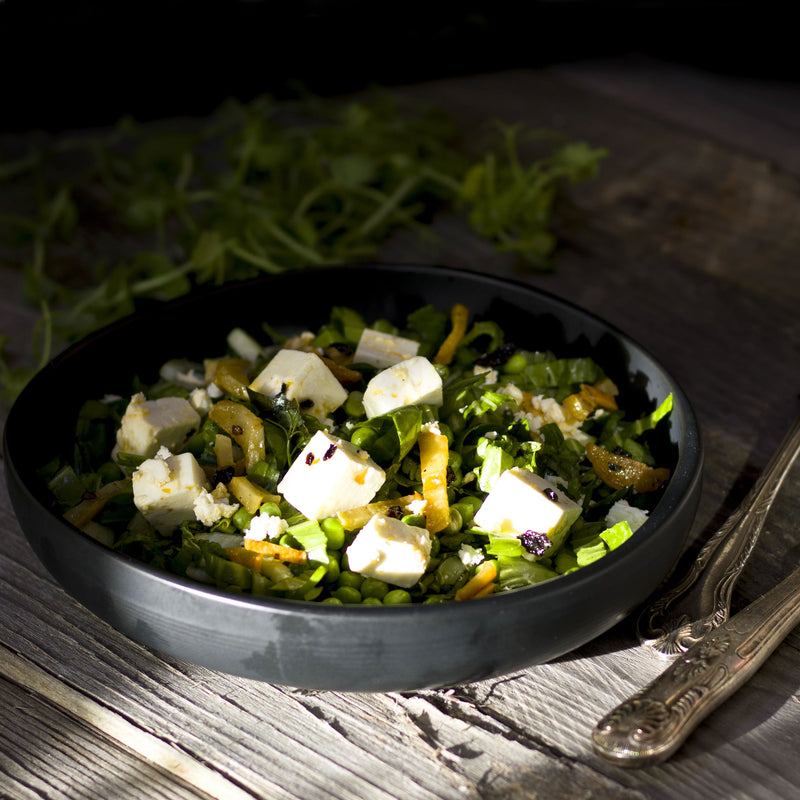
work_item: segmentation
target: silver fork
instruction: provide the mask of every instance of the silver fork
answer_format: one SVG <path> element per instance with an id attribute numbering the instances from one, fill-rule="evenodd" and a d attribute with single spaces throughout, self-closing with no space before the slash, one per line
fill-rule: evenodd
<path id="1" fill-rule="evenodd" d="M 643 644 L 664 655 L 673 655 L 685 652 L 710 632 L 729 620 L 732 590 L 756 544 L 768 512 L 790 468 L 800 452 L 800 415 L 788 431 L 759 478 L 739 506 L 701 548 L 695 561 L 681 578 L 676 581 L 640 614 L 637 623 L 638 635 Z"/>

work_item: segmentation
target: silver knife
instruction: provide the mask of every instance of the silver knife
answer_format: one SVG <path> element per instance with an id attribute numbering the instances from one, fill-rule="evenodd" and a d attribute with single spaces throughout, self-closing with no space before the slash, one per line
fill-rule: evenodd
<path id="1" fill-rule="evenodd" d="M 664 761 L 677 751 L 702 719 L 729 697 L 754 674 L 774 650 L 800 621 L 800 567 L 774 588 L 709 632 L 675 660 L 659 677 L 606 715 L 596 726 L 592 734 L 593 750 L 604 759 L 624 767 L 643 767 Z"/>

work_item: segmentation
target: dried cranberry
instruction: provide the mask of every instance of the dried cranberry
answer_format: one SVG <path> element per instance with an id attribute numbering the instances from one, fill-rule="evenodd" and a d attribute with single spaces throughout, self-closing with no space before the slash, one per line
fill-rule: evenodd
<path id="1" fill-rule="evenodd" d="M 230 482 L 235 473 L 235 470 L 233 466 L 230 466 L 217 470 L 214 475 L 213 480 L 214 485 L 221 483 L 226 484 Z"/>
<path id="2" fill-rule="evenodd" d="M 513 343 L 506 343 L 477 359 L 476 363 L 481 366 L 491 367 L 501 365 L 507 362 L 513 354 L 516 348 Z"/>
<path id="3" fill-rule="evenodd" d="M 520 542 L 526 551 L 536 556 L 542 556 L 552 545 L 552 540 L 544 533 L 529 530 L 519 535 Z"/>

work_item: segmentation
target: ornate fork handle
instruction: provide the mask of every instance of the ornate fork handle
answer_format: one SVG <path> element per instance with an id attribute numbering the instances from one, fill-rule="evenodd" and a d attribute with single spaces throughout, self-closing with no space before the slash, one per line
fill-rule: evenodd
<path id="1" fill-rule="evenodd" d="M 790 428 L 765 469 L 740 505 L 702 547 L 695 561 L 682 578 L 643 611 L 638 620 L 638 633 L 641 641 L 660 653 L 668 655 L 685 652 L 706 634 L 726 621 L 730 613 L 732 590 L 753 550 L 763 527 L 765 519 L 786 475 L 800 451 L 800 416 Z"/>
<path id="2" fill-rule="evenodd" d="M 773 589 L 706 635 L 683 655 L 676 659 L 662 675 L 604 717 L 593 730 L 592 739 L 595 753 L 620 766 L 640 767 L 663 761 L 677 750 L 700 721 L 732 694 L 753 675 L 777 646 L 800 621 L 800 568 Z"/>

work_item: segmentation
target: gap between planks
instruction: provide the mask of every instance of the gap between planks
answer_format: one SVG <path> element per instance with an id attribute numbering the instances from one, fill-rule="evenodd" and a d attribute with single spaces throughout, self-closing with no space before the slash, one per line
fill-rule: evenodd
<path id="1" fill-rule="evenodd" d="M 254 800 L 254 796 L 184 752 L 138 727 L 119 714 L 70 687 L 48 672 L 16 654 L 0 642 L 0 675 L 55 705 L 96 730 L 132 751 L 144 760 L 164 770 L 214 800 Z"/>

